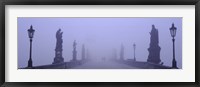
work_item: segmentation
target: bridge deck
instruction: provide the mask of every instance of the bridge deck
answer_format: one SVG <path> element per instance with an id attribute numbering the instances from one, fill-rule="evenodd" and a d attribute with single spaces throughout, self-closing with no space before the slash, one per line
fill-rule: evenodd
<path id="1" fill-rule="evenodd" d="M 96 61 L 92 60 L 94 61 L 88 61 L 88 62 L 84 64 L 79 66 L 73 67 L 73 69 L 137 69 L 137 67 L 133 67 L 125 64 L 119 63 L 112 61 Z"/>

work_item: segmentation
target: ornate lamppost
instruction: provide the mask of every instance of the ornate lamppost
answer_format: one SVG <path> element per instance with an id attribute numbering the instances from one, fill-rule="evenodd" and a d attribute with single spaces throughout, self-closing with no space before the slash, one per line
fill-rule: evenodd
<path id="1" fill-rule="evenodd" d="M 171 28 L 170 29 L 170 33 L 172 37 L 173 47 L 173 57 L 172 64 L 172 68 L 177 68 L 177 63 L 175 59 L 175 41 L 174 37 L 176 36 L 176 32 L 177 28 L 173 25 L 175 24 L 173 23 Z"/>
<path id="2" fill-rule="evenodd" d="M 134 61 L 136 61 L 135 54 L 136 44 L 134 42 L 133 46 L 134 52 Z"/>
<path id="3" fill-rule="evenodd" d="M 32 63 L 32 39 L 35 31 L 32 26 L 31 24 L 30 29 L 28 29 L 28 35 L 30 39 L 30 53 L 28 63 L 28 67 L 32 67 L 33 66 Z"/>

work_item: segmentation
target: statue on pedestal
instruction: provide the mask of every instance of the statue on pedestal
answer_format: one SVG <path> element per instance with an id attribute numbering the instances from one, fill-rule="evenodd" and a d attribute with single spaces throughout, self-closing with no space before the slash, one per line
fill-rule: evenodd
<path id="1" fill-rule="evenodd" d="M 152 25 L 152 29 L 150 33 L 151 37 L 150 38 L 150 47 L 148 49 L 149 53 L 148 57 L 147 62 L 156 63 L 154 64 L 159 64 L 161 62 L 160 57 L 160 51 L 161 49 L 159 45 L 157 44 L 159 44 L 159 40 L 158 31 L 155 27 L 156 26 Z"/>
<path id="2" fill-rule="evenodd" d="M 73 52 L 73 57 L 72 61 L 77 61 L 76 57 L 77 57 L 76 44 L 77 46 L 76 40 L 74 40 L 73 46 L 73 50 L 72 54 Z"/>
<path id="3" fill-rule="evenodd" d="M 56 33 L 56 44 L 55 53 L 55 57 L 53 63 L 53 64 L 62 63 L 64 62 L 64 58 L 62 56 L 62 50 L 63 52 L 62 46 L 63 41 L 62 38 L 63 31 L 62 33 L 60 28 Z"/>

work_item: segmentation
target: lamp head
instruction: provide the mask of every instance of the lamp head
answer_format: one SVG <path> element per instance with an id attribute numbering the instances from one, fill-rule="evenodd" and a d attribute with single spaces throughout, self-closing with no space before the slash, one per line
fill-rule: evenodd
<path id="1" fill-rule="evenodd" d="M 30 29 L 28 29 L 28 32 L 29 38 L 33 38 L 35 30 L 33 28 L 31 24 Z"/>
<path id="2" fill-rule="evenodd" d="M 172 37 L 175 37 L 176 36 L 176 32 L 177 28 L 173 25 L 175 24 L 173 23 L 171 28 L 170 29 L 170 33 Z"/>

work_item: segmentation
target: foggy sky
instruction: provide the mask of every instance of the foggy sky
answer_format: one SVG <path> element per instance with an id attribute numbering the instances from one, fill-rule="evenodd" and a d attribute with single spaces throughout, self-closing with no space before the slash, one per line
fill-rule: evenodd
<path id="1" fill-rule="evenodd" d="M 160 57 L 162 62 L 164 62 L 164 65 L 171 66 L 172 56 L 172 38 L 169 29 L 172 25 L 173 22 L 177 28 L 177 33 L 175 39 L 175 53 L 178 67 L 181 68 L 182 66 L 182 18 L 170 17 L 164 18 L 103 18 L 47 18 L 43 17 L 39 18 L 20 17 L 16 20 L 18 20 L 18 67 L 27 67 L 29 56 L 29 48 L 30 44 L 27 30 L 29 29 L 32 24 L 35 33 L 33 39 L 32 57 L 33 61 L 33 66 L 52 64 L 53 60 L 55 56 L 56 37 L 56 31 L 60 28 L 63 32 L 63 55 L 64 61 L 70 61 L 72 58 L 73 45 L 73 41 L 76 40 L 77 44 L 77 59 L 81 59 L 81 48 L 83 43 L 86 49 L 90 51 L 91 59 L 99 59 L 103 57 L 108 58 L 112 58 L 113 49 L 116 49 L 118 54 L 117 56 L 119 59 L 120 51 L 120 47 L 122 43 L 125 47 L 124 51 L 124 55 L 125 59 L 133 59 L 133 44 L 136 43 L 136 61 L 147 61 L 148 55 L 149 54 L 148 50 L 150 42 L 150 36 L 149 32 L 150 32 L 152 28 L 152 24 L 154 24 L 159 33 L 159 45 L 161 48 Z"/>

